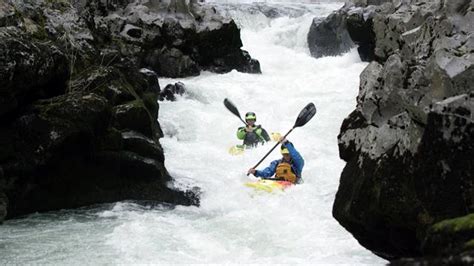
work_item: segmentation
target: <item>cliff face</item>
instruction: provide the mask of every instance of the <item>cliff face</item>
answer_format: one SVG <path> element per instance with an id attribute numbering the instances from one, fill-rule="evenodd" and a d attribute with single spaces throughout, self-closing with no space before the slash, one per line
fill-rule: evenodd
<path id="1" fill-rule="evenodd" d="M 198 74 L 201 68 L 221 72 L 236 68 L 243 71 L 259 72 L 258 62 L 241 49 L 239 31 L 232 20 L 221 17 L 208 7 L 195 6 L 192 14 L 180 14 L 149 1 L 148 6 L 122 1 L 97 1 L 34 1 L 1 1 L 0 9 L 0 220 L 33 212 L 75 207 L 102 202 L 110 202 L 127 199 L 152 200 L 184 205 L 199 204 L 198 194 L 170 189 L 166 184 L 171 178 L 164 166 L 164 155 L 158 139 L 163 136 L 157 119 L 159 106 L 157 102 L 160 91 L 158 76 L 182 76 Z"/>
<path id="2" fill-rule="evenodd" d="M 355 43 L 367 45 L 360 56 L 374 59 L 361 74 L 360 87 L 356 108 L 343 123 L 338 137 L 340 157 L 348 163 L 342 173 L 339 187 L 333 208 L 333 216 L 364 246 L 381 256 L 388 259 L 407 257 L 440 255 L 439 250 L 445 250 L 448 242 L 455 238 L 444 237 L 442 241 L 436 241 L 440 229 L 434 230 L 431 225 L 449 218 L 466 215 L 474 210 L 474 1 L 425 1 L 409 0 L 391 2 L 376 6 L 353 8 L 349 11 L 347 20 L 349 32 Z"/>
<path id="3" fill-rule="evenodd" d="M 174 77 L 182 77 L 196 75 L 202 70 L 208 70 L 219 73 L 229 72 L 233 69 L 243 72 L 254 73 L 261 73 L 259 62 L 251 58 L 247 52 L 240 49 L 242 45 L 240 37 L 240 31 L 232 19 L 221 16 L 213 7 L 196 4 L 191 5 L 192 9 L 186 8 L 186 12 L 180 12 L 183 7 L 168 4 L 163 1 L 126 1 L 122 3 L 110 4 L 107 0 L 108 6 L 99 1 L 94 1 L 90 3 L 83 1 L 86 8 L 83 12 L 89 26 L 92 30 L 95 39 L 113 42 L 117 39 L 127 43 L 121 47 L 123 52 L 135 58 L 140 65 L 144 65 L 156 72 L 159 76 Z"/>

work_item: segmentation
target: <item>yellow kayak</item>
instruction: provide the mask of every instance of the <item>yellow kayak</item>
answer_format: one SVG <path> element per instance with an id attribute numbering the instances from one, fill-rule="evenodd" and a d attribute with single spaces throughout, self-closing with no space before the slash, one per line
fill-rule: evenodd
<path id="1" fill-rule="evenodd" d="M 240 155 L 244 153 L 246 148 L 245 149 L 245 145 L 236 145 L 229 148 L 229 154 L 234 155 Z"/>
<path id="2" fill-rule="evenodd" d="M 254 188 L 256 190 L 265 191 L 267 192 L 282 191 L 289 187 L 293 185 L 293 183 L 287 181 L 283 181 L 265 180 L 263 179 L 258 181 L 248 182 L 244 184 L 248 187 Z"/>

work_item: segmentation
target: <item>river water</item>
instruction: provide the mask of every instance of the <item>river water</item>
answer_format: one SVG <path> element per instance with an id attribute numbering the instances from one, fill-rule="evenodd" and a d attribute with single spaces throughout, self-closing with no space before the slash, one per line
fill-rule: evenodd
<path id="1" fill-rule="evenodd" d="M 265 264 L 284 263 L 351 264 L 382 264 L 387 263 L 359 245 L 355 239 L 331 217 L 331 210 L 344 162 L 338 158 L 337 137 L 342 120 L 355 108 L 360 73 L 367 64 L 360 61 L 355 50 L 341 56 L 316 59 L 309 56 L 306 39 L 312 18 L 325 16 L 343 4 L 337 3 L 267 1 L 256 4 L 250 1 L 216 1 L 217 8 L 235 18 L 241 30 L 244 49 L 261 62 L 262 75 L 240 73 L 235 71 L 222 75 L 204 72 L 200 76 L 183 79 L 160 79 L 161 86 L 180 81 L 186 84 L 187 93 L 174 102 L 161 102 L 159 119 L 165 135 L 161 142 L 165 152 L 166 166 L 175 180 L 169 185 L 180 188 L 201 187 L 201 207 L 141 205 L 128 202 L 100 205 L 79 209 L 29 215 L 25 218 L 7 221 L 0 228 L 0 264 L 25 263 L 71 264 L 164 263 L 242 263 Z M 288 137 L 306 160 L 303 172 L 304 183 L 280 193 L 257 193 L 243 184 L 255 178 L 244 175 L 273 145 L 268 144 L 234 157 L 227 152 L 230 147 L 241 142 L 234 135 L 242 122 L 226 110 L 222 102 L 227 97 L 238 107 L 241 114 L 251 110 L 257 114 L 257 124 L 261 124 L 267 131 L 285 133 L 292 127 L 299 112 L 307 103 L 313 102 L 319 111 L 308 124 L 293 131 Z M 261 168 L 280 156 L 277 149 L 262 163 Z"/>

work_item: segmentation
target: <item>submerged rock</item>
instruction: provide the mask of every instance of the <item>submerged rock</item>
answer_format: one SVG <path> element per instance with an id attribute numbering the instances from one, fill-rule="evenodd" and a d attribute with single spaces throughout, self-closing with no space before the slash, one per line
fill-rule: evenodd
<path id="1" fill-rule="evenodd" d="M 171 101 L 175 101 L 176 99 L 175 95 L 183 95 L 186 91 L 186 89 L 183 83 L 179 82 L 174 84 L 169 84 L 160 92 L 159 99 L 160 101 L 167 100 Z"/>
<path id="2" fill-rule="evenodd" d="M 377 12 L 370 14 L 371 22 L 358 27 L 360 39 L 373 45 L 373 60 L 361 74 L 360 86 L 356 109 L 344 120 L 338 137 L 340 157 L 347 162 L 342 174 L 333 209 L 333 215 L 361 244 L 383 258 L 394 260 L 404 257 L 426 256 L 427 261 L 433 262 L 431 257 L 437 254 L 425 248 L 424 243 L 432 225 L 443 220 L 466 215 L 474 211 L 474 122 L 474 96 L 473 92 L 474 76 L 474 52 L 472 38 L 474 31 L 474 7 L 472 1 L 460 1 L 456 4 L 443 1 L 424 2 L 414 1 L 395 1 L 371 8 Z M 442 256 L 461 256 L 465 250 L 449 249 L 447 242 L 440 242 L 439 249 L 450 250 Z M 362 23 L 363 12 L 354 8 L 349 14 L 348 22 L 354 17 L 353 23 Z M 438 263 L 449 260 L 445 257 L 436 259 Z"/>

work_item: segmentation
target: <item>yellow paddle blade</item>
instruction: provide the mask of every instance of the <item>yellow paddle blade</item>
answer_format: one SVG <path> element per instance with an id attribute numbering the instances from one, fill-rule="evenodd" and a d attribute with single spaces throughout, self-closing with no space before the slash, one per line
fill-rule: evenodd
<path id="1" fill-rule="evenodd" d="M 271 139 L 276 142 L 277 141 L 279 141 L 281 137 L 281 134 L 277 132 L 272 132 L 271 135 Z"/>

